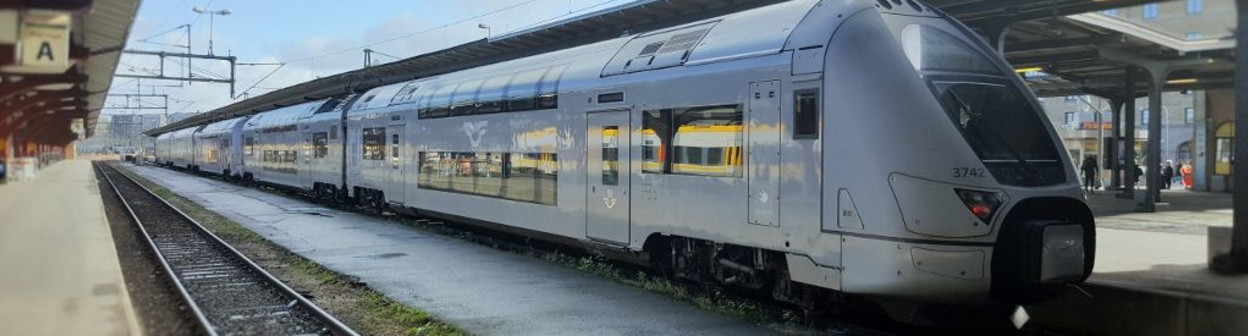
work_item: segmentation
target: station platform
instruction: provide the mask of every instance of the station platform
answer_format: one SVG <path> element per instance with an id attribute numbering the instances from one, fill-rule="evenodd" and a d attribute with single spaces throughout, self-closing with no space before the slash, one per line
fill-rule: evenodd
<path id="1" fill-rule="evenodd" d="M 1210 228 L 1228 228 L 1232 225 L 1231 194 L 1197 192 L 1175 189 L 1162 191 L 1162 203 L 1154 213 L 1135 212 L 1135 202 L 1103 191 L 1088 196 L 1096 218 L 1098 246 L 1094 273 L 1084 288 L 1091 297 L 1075 292 L 1033 308 L 1034 322 L 1051 328 L 1100 335 L 1243 335 L 1248 331 L 1248 275 L 1217 275 L 1208 269 L 1208 233 Z"/>
<path id="2" fill-rule="evenodd" d="M 0 334 L 19 335 L 136 335 L 140 333 L 125 284 L 90 161 L 70 160 L 46 166 L 33 180 L 0 184 L 0 325 L 4 326 Z"/>

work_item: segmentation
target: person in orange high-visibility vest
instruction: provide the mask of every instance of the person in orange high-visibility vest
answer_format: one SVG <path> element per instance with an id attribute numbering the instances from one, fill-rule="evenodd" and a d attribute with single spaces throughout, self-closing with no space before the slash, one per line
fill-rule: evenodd
<path id="1" fill-rule="evenodd" d="M 1191 189 L 1193 181 L 1193 169 L 1189 161 L 1182 164 L 1180 169 L 1180 173 L 1182 177 L 1182 182 L 1186 188 Z"/>

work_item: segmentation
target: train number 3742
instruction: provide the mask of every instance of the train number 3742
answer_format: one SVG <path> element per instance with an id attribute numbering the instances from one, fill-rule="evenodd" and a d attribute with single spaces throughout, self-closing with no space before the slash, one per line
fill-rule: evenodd
<path id="1" fill-rule="evenodd" d="M 954 167 L 956 168 L 952 168 L 953 176 L 955 178 L 980 177 L 985 177 L 986 173 L 984 168 L 958 167 Z"/>

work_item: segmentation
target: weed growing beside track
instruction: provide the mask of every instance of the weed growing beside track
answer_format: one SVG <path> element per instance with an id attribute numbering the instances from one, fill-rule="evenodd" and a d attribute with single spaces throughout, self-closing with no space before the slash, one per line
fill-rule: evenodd
<path id="1" fill-rule="evenodd" d="M 408 306 L 387 297 L 361 284 L 351 277 L 339 274 L 267 240 L 262 236 L 155 183 L 139 175 L 130 173 L 123 167 L 123 172 L 194 219 L 292 288 L 302 293 L 317 305 L 362 334 L 373 335 L 410 335 L 455 336 L 468 334 L 452 325 L 439 321 L 425 311 Z"/>

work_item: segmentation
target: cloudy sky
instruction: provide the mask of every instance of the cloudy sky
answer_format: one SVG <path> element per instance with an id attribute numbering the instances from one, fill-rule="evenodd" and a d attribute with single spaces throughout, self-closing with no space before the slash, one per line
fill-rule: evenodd
<path id="1" fill-rule="evenodd" d="M 429 52 L 486 37 L 487 31 L 477 27 L 482 23 L 489 25 L 494 36 L 594 10 L 625 4 L 634 0 L 359 0 L 351 1 L 305 0 L 144 0 L 133 27 L 127 49 L 185 52 L 185 48 L 168 45 L 187 45 L 187 34 L 179 26 L 189 24 L 193 27 L 190 38 L 193 54 L 208 53 L 209 15 L 196 13 L 193 8 L 205 8 L 212 11 L 229 10 L 229 15 L 215 17 L 212 30 L 214 55 L 237 55 L 239 63 L 286 63 L 280 67 L 273 65 L 238 66 L 236 94 L 254 96 L 297 83 L 363 67 L 365 48 L 402 58 Z M 112 93 L 153 93 L 170 95 L 170 112 L 206 112 L 244 98 L 230 98 L 228 84 L 147 80 L 115 78 Z M 159 74 L 161 63 L 156 57 L 125 55 L 118 66 L 118 74 Z M 127 106 L 159 106 L 164 103 L 158 99 L 109 97 L 104 113 L 160 113 L 164 111 L 119 108 Z M 226 78 L 229 72 L 228 63 L 193 59 L 191 73 L 196 77 Z M 165 76 L 185 76 L 185 59 L 167 58 L 164 67 Z M 374 54 L 374 59 L 384 62 L 395 61 L 390 57 Z"/>

